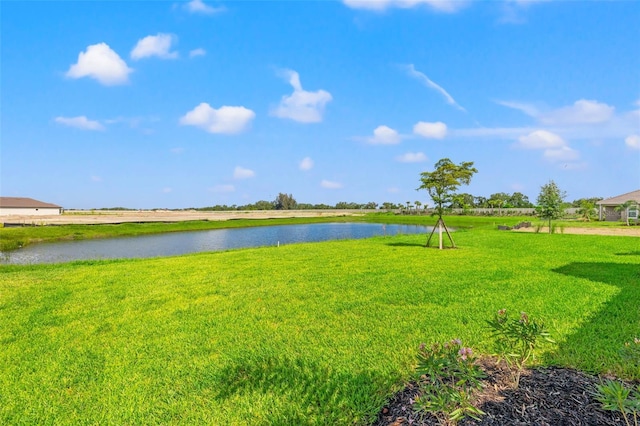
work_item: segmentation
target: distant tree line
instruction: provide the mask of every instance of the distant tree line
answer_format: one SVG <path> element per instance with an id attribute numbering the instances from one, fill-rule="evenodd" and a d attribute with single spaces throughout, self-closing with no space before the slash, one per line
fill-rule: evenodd
<path id="1" fill-rule="evenodd" d="M 192 208 L 190 209 L 201 211 L 226 211 L 241 210 L 245 211 L 250 210 L 318 210 L 347 209 L 351 210 L 358 209 L 369 209 L 373 210 L 379 207 L 378 203 L 374 202 L 362 203 L 349 202 L 341 201 L 332 206 L 325 204 L 298 203 L 291 194 L 279 193 L 275 200 L 271 201 L 261 200 L 254 203 L 243 205 L 217 205 L 208 207 Z M 380 207 L 389 210 L 396 210 L 402 208 L 402 204 L 397 204 L 386 202 Z"/>
<path id="2" fill-rule="evenodd" d="M 413 214 L 424 213 L 435 208 L 426 202 L 414 201 L 407 201 L 403 203 L 385 202 L 381 203 L 373 202 L 361 203 L 341 201 L 333 205 L 324 204 L 298 203 L 292 194 L 279 193 L 275 200 L 271 201 L 262 200 L 244 205 L 216 205 L 204 207 L 193 207 L 182 209 L 150 209 L 154 210 L 185 210 L 208 211 L 293 210 L 358 210 L 362 209 L 388 211 L 400 211 L 406 214 Z M 449 211 L 453 209 L 459 210 L 486 209 L 535 208 L 526 195 L 519 192 L 515 192 L 511 194 L 500 192 L 492 194 L 488 197 L 477 196 L 467 193 L 454 194 L 450 202 L 445 203 L 443 207 Z M 593 197 L 591 198 L 582 198 L 569 202 L 562 203 L 564 208 L 574 207 L 589 212 L 594 210 L 597 202 L 603 199 L 602 197 Z M 98 211 L 135 211 L 139 208 L 113 207 L 91 209 Z"/>
<path id="3" fill-rule="evenodd" d="M 261 200 L 254 203 L 242 205 L 217 205 L 205 207 L 191 208 L 186 210 L 211 211 L 231 211 L 272 210 L 322 210 L 343 209 L 354 210 L 363 209 L 372 210 L 401 211 L 408 213 L 414 213 L 423 212 L 434 207 L 419 201 L 408 201 L 404 203 L 384 202 L 380 203 L 374 202 L 361 203 L 341 201 L 333 205 L 324 204 L 298 203 L 292 194 L 280 193 L 273 201 Z M 444 206 L 447 210 L 456 209 L 468 210 L 475 209 L 487 209 L 536 208 L 530 201 L 528 197 L 520 192 L 509 193 L 499 192 L 490 195 L 489 197 L 477 196 L 467 193 L 454 194 L 453 199 Z M 600 197 L 578 199 L 570 203 L 565 203 L 565 207 L 581 208 L 587 203 L 594 204 L 603 199 Z"/>

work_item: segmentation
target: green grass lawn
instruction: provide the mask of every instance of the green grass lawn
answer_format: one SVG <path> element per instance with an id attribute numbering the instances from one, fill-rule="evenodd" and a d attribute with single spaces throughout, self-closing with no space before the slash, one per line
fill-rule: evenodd
<path id="1" fill-rule="evenodd" d="M 410 376 L 418 344 L 459 338 L 483 354 L 492 351 L 488 330 L 483 322 L 501 307 L 545 321 L 556 342 L 539 357 L 541 363 L 568 366 L 595 373 L 611 372 L 625 378 L 640 379 L 640 366 L 621 357 L 624 344 L 640 336 L 640 254 L 638 238 L 579 235 L 516 233 L 479 229 L 454 233 L 458 250 L 423 249 L 426 236 L 403 236 L 292 245 L 139 260 L 95 261 L 33 266 L 0 266 L 0 424 L 107 424 L 344 425 L 369 423 L 390 395 Z"/>

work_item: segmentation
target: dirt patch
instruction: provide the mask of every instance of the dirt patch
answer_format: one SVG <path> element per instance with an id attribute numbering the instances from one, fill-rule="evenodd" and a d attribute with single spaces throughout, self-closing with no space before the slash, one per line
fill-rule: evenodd
<path id="1" fill-rule="evenodd" d="M 521 378 L 518 388 L 514 388 L 511 375 L 505 365 L 497 365 L 494 360 L 484 359 L 481 364 L 488 377 L 483 381 L 483 388 L 478 394 L 474 405 L 486 413 L 479 421 L 468 419 L 461 421 L 458 425 L 497 426 L 523 426 L 527 425 L 548 426 L 564 425 L 571 426 L 609 426 L 625 424 L 622 415 L 616 412 L 602 410 L 599 403 L 592 395 L 595 385 L 600 382 L 598 378 L 572 369 L 556 368 L 540 368 L 526 371 Z M 392 399 L 382 410 L 373 426 L 398 426 L 402 425 L 423 426 L 440 425 L 438 419 L 431 414 L 418 412 L 413 409 L 413 402 L 419 394 L 417 382 L 411 382 Z"/>
<path id="2" fill-rule="evenodd" d="M 319 217 L 353 216 L 363 214 L 357 210 L 274 210 L 270 211 L 235 211 L 231 212 L 171 211 L 101 211 L 97 212 L 77 211 L 66 211 L 64 215 L 20 216 L 16 215 L 4 216 L 0 219 L 6 224 L 43 225 L 88 224 L 107 224 L 153 222 L 175 222 L 201 220 L 218 221 L 237 219 L 265 219 L 286 218 Z"/>

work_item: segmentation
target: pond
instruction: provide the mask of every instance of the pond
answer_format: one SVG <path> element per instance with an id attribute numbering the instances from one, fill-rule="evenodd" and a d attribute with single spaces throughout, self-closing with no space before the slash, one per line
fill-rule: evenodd
<path id="1" fill-rule="evenodd" d="M 362 223 L 323 223 L 313 224 L 270 226 L 167 233 L 141 236 L 34 244 L 14 251 L 1 253 L 0 263 L 9 264 L 29 264 L 65 262 L 79 260 L 126 258 L 144 258 L 240 248 L 271 246 L 305 242 L 313 242 L 344 239 L 359 239 L 377 236 L 425 233 L 431 231 L 431 227 L 412 225 L 368 224 Z"/>

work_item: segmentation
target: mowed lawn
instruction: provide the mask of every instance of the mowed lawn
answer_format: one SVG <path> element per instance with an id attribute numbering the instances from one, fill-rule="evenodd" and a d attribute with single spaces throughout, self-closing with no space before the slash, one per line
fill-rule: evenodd
<path id="1" fill-rule="evenodd" d="M 485 323 L 499 308 L 544 320 L 557 343 L 548 346 L 537 361 L 600 373 L 611 372 L 625 378 L 640 379 L 640 366 L 623 358 L 624 343 L 640 336 L 640 239 L 579 235 L 510 233 L 490 230 L 456 231 L 456 251 L 422 248 L 427 236 L 379 237 L 365 240 L 313 243 L 142 260 L 102 261 L 32 266 L 0 266 L 0 424 L 126 424 L 337 425 L 368 424 L 389 396 L 410 376 L 418 344 L 460 338 L 479 352 L 491 353 L 491 341 Z"/>

